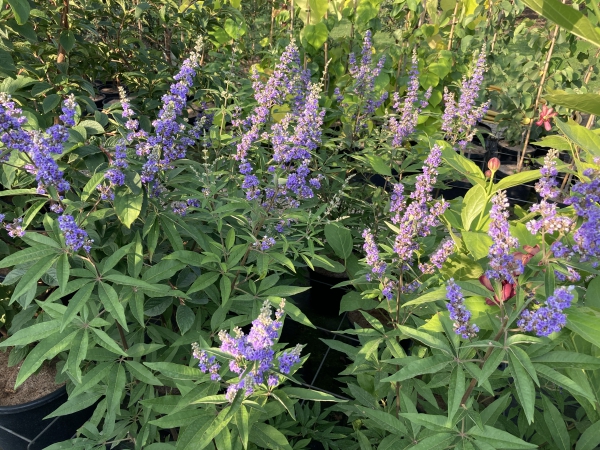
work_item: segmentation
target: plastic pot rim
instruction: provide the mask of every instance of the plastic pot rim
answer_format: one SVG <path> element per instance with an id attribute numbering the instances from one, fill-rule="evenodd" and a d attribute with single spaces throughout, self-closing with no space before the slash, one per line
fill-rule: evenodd
<path id="1" fill-rule="evenodd" d="M 66 394 L 66 386 L 63 385 L 57 389 L 53 392 L 35 400 L 25 403 L 17 405 L 4 406 L 0 406 L 0 416 L 5 415 L 15 414 L 28 411 L 36 408 L 51 402 L 60 397 Z"/>

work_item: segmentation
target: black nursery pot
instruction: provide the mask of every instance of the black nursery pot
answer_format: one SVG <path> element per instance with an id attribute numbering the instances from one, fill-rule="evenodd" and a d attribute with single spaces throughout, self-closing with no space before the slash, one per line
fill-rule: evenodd
<path id="1" fill-rule="evenodd" d="M 309 307 L 323 316 L 330 317 L 338 317 L 342 298 L 347 291 L 343 288 L 336 288 L 332 289 L 332 287 L 348 279 L 347 275 L 343 273 L 338 274 L 320 270 L 317 271 L 309 270 L 310 294 Z"/>
<path id="2" fill-rule="evenodd" d="M 511 203 L 516 203 L 521 205 L 531 203 L 531 197 L 534 190 L 533 186 L 529 185 L 519 185 L 506 189 L 506 194 L 508 198 Z M 508 176 L 512 174 L 513 172 L 508 173 L 502 172 L 502 165 L 500 169 L 496 174 L 497 179 L 499 180 Z"/>
<path id="3" fill-rule="evenodd" d="M 51 413 L 67 401 L 67 389 L 63 386 L 52 393 L 30 402 L 19 405 L 9 406 L 0 406 L 0 450 L 41 450 L 55 443 L 67 440 L 73 437 L 77 429 L 87 421 L 93 412 L 95 405 L 73 414 L 44 420 L 44 417 Z"/>

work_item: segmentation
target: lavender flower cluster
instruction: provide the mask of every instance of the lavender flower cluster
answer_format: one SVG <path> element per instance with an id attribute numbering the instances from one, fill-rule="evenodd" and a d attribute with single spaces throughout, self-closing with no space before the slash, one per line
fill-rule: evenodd
<path id="1" fill-rule="evenodd" d="M 505 280 L 509 283 L 514 284 L 516 276 L 520 275 L 523 271 L 523 262 L 521 258 L 516 258 L 511 252 L 519 246 L 518 239 L 512 236 L 510 232 L 508 219 L 509 215 L 508 208 L 509 204 L 506 195 L 505 191 L 498 191 L 492 199 L 492 207 L 490 213 L 491 222 L 489 227 L 488 234 L 492 239 L 493 243 L 489 250 L 489 260 L 490 270 L 486 271 L 486 276 L 490 279 Z"/>
<path id="2" fill-rule="evenodd" d="M 10 151 L 16 150 L 22 153 L 28 162 L 23 168 L 29 173 L 35 175 L 38 185 L 37 192 L 44 195 L 49 187 L 54 187 L 59 194 L 67 191 L 70 187 L 69 183 L 63 178 L 63 174 L 53 156 L 62 154 L 63 146 L 69 137 L 69 133 L 64 125 L 59 124 L 49 127 L 44 132 L 37 130 L 24 130 L 23 127 L 27 121 L 20 108 L 16 107 L 15 103 L 8 94 L 0 93 L 0 140 L 6 147 Z M 76 103 L 72 94 L 63 103 L 62 108 L 63 114 L 59 116 L 64 120 L 66 125 L 74 125 Z"/>
<path id="3" fill-rule="evenodd" d="M 524 310 L 517 324 L 523 331 L 532 332 L 539 336 L 547 336 L 562 329 L 566 324 L 566 316 L 563 311 L 569 307 L 574 297 L 572 293 L 574 286 L 560 287 L 555 290 L 553 294 L 546 299 L 546 304 L 533 311 L 529 310 Z"/>
<path id="4" fill-rule="evenodd" d="M 540 171 L 542 175 L 540 181 L 536 183 L 535 188 L 542 198 L 541 202 L 533 205 L 529 211 L 539 213 L 541 217 L 530 221 L 526 224 L 527 228 L 533 235 L 541 232 L 551 234 L 557 232 L 565 234 L 572 230 L 574 223 L 570 217 L 558 214 L 556 203 L 548 200 L 555 199 L 560 193 L 556 177 L 558 173 L 556 167 L 556 159 L 559 153 L 555 150 L 551 150 L 546 156 L 544 160 L 544 164 Z"/>
<path id="5" fill-rule="evenodd" d="M 441 163 L 441 148 L 436 144 L 432 149 L 423 167 L 423 172 L 417 178 L 415 191 L 410 194 L 411 203 L 407 205 L 407 201 L 404 195 L 404 186 L 398 183 L 394 185 L 390 203 L 390 210 L 391 220 L 399 229 L 394 241 L 393 250 L 398 255 L 398 259 L 402 268 L 408 268 L 419 248 L 419 238 L 429 236 L 433 227 L 439 226 L 439 218 L 448 207 L 448 203 L 442 199 L 430 205 L 433 201 L 432 191 L 437 179 L 437 169 Z M 386 263 L 381 259 L 375 239 L 370 229 L 365 229 L 362 235 L 365 240 L 363 245 L 366 255 L 366 262 L 371 268 L 371 273 L 367 275 L 367 279 L 371 281 L 372 275 L 381 280 L 387 268 Z M 440 268 L 453 251 L 454 245 L 452 241 L 445 240 L 431 257 L 429 263 L 418 265 L 424 273 L 432 273 L 435 267 Z M 390 301 L 393 296 L 393 290 L 397 284 L 384 279 L 382 293 Z M 403 286 L 402 293 L 413 292 L 420 284 L 416 280 Z"/>
<path id="6" fill-rule="evenodd" d="M 373 114 L 377 108 L 379 108 L 388 97 L 388 92 L 384 91 L 379 97 L 375 93 L 375 80 L 383 68 L 386 58 L 382 56 L 374 68 L 372 62 L 373 48 L 371 31 L 367 30 L 364 36 L 360 64 L 357 61 L 355 53 L 350 53 L 349 58 L 349 72 L 353 79 L 353 85 L 346 91 L 352 93 L 358 97 L 364 104 L 363 110 L 357 112 L 355 118 L 358 124 L 367 125 L 364 121 L 368 115 Z M 341 96 L 338 91 L 337 97 Z"/>
<path id="7" fill-rule="evenodd" d="M 398 147 L 402 145 L 404 139 L 415 131 L 419 115 L 423 108 L 427 107 L 430 96 L 431 98 L 432 88 L 429 88 L 424 95 L 424 100 L 419 101 L 418 97 L 419 83 L 419 76 L 417 54 L 413 52 L 411 69 L 409 73 L 409 82 L 407 88 L 407 92 L 403 102 L 402 102 L 398 93 L 396 92 L 393 97 L 394 101 L 393 107 L 400 116 L 400 118 L 392 117 L 389 119 L 388 126 L 393 135 L 392 142 L 393 146 Z"/>
<path id="8" fill-rule="evenodd" d="M 87 232 L 78 226 L 72 215 L 63 215 L 58 218 L 59 226 L 65 237 L 65 242 L 67 246 L 75 252 L 82 248 L 89 254 L 93 240 L 89 239 Z"/>
<path id="9" fill-rule="evenodd" d="M 276 372 L 275 353 L 273 348 L 283 323 L 285 301 L 283 299 L 275 313 L 275 319 L 272 318 L 272 309 L 269 301 L 265 301 L 258 317 L 252 323 L 251 329 L 246 336 L 239 327 L 234 330 L 235 338 L 223 330 L 219 332 L 219 337 L 222 343 L 220 347 L 221 351 L 233 357 L 229 364 L 229 369 L 239 375 L 238 381 L 229 385 L 225 397 L 232 402 L 238 391 L 243 391 L 245 396 L 251 395 L 258 386 L 265 384 L 269 388 L 275 387 L 279 382 L 279 378 Z M 221 379 L 219 372 L 220 365 L 213 356 L 209 356 L 205 350 L 200 350 L 199 345 L 193 344 L 193 356 L 199 360 L 199 367 L 205 373 L 211 373 L 211 379 L 217 381 Z M 298 345 L 293 349 L 282 353 L 277 359 L 279 372 L 288 375 L 292 367 L 300 361 L 300 353 L 303 347 Z"/>
<path id="10" fill-rule="evenodd" d="M 470 142 L 474 136 L 476 123 L 483 118 L 489 107 L 490 103 L 486 102 L 478 107 L 475 106 L 482 85 L 486 59 L 485 49 L 483 46 L 481 51 L 475 64 L 471 77 L 463 77 L 460 90 L 460 96 L 457 104 L 454 93 L 449 92 L 445 86 L 444 91 L 444 100 L 445 108 L 442 120 L 442 130 L 446 132 L 446 136 L 453 144 L 457 144 L 459 150 L 464 151 L 468 142 Z"/>
<path id="11" fill-rule="evenodd" d="M 446 306 L 450 314 L 450 319 L 454 321 L 454 331 L 464 339 L 469 339 L 475 337 L 479 331 L 478 326 L 470 323 L 471 313 L 465 305 L 464 300 L 464 296 L 460 287 L 455 282 L 452 278 L 448 281 L 447 288 L 447 292 L 446 296 L 449 301 Z"/>
<path id="12" fill-rule="evenodd" d="M 310 72 L 301 70 L 298 48 L 292 42 L 285 50 L 276 66 L 273 74 L 265 83 L 261 82 L 259 75 L 255 69 L 252 76 L 257 106 L 246 120 L 236 119 L 234 124 L 242 127 L 244 131 L 238 144 L 235 159 L 240 162 L 239 169 L 244 178 L 242 185 L 248 200 L 258 199 L 264 194 L 264 205 L 284 207 L 299 207 L 300 200 L 314 197 L 314 189 L 320 189 L 320 177 L 310 177 L 311 171 L 309 167 L 311 152 L 317 149 L 320 144 L 325 110 L 318 105 L 320 96 L 321 85 L 310 82 Z M 273 150 L 273 164 L 268 167 L 268 172 L 274 174 L 279 170 L 279 174 L 287 179 L 284 185 L 261 188 L 261 180 L 255 175 L 253 165 L 247 158 L 249 150 L 260 138 L 269 141 Z M 291 98 L 290 110 L 279 123 L 274 123 L 269 130 L 261 132 L 267 126 L 272 107 L 284 105 Z"/>

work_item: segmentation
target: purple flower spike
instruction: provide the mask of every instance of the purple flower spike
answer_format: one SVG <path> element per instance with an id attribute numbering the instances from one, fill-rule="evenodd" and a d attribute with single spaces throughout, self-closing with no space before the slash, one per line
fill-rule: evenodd
<path id="1" fill-rule="evenodd" d="M 574 286 L 560 287 L 555 290 L 553 294 L 547 298 L 545 305 L 536 310 L 526 310 L 521 314 L 521 318 L 516 324 L 525 331 L 532 332 L 539 336 L 547 336 L 562 329 L 566 324 L 566 316 L 562 311 L 569 307 L 574 297 L 572 293 Z"/>
<path id="2" fill-rule="evenodd" d="M 449 279 L 447 286 L 447 292 L 446 296 L 449 302 L 446 307 L 450 313 L 450 319 L 454 321 L 454 331 L 464 339 L 474 338 L 480 329 L 474 324 L 470 324 L 471 313 L 464 304 L 464 297 L 461 288 L 454 281 L 454 279 Z"/>
<path id="3" fill-rule="evenodd" d="M 85 251 L 89 253 L 93 240 L 89 239 L 87 232 L 80 228 L 79 228 L 72 215 L 63 215 L 58 218 L 60 231 L 61 230 L 65 237 L 65 244 L 75 252 L 83 247 Z"/>
<path id="4" fill-rule="evenodd" d="M 509 204 L 504 191 L 499 191 L 492 199 L 492 207 L 490 213 L 491 222 L 489 228 L 488 235 L 492 238 L 493 243 L 489 250 L 489 260 L 490 270 L 486 271 L 486 276 L 491 279 L 496 279 L 500 281 L 505 280 L 512 284 L 516 283 L 514 277 L 520 275 L 523 271 L 523 263 L 521 258 L 515 258 L 511 252 L 519 246 L 518 239 L 512 236 L 509 229 L 508 216 L 509 218 L 508 208 Z"/>

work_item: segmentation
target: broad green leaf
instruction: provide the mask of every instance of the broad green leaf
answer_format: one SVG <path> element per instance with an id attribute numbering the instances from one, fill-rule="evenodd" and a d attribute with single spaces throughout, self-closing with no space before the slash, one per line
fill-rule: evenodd
<path id="1" fill-rule="evenodd" d="M 583 13 L 569 5 L 565 5 L 558 0 L 524 0 L 524 2 L 529 8 L 579 37 L 593 44 L 600 48 L 600 35 L 596 30 L 594 26 L 587 17 Z"/>
<path id="2" fill-rule="evenodd" d="M 442 146 L 442 155 L 444 160 L 453 168 L 463 175 L 474 185 L 479 185 L 485 189 L 486 183 L 485 178 L 479 167 L 475 163 L 456 152 L 449 144 L 443 141 L 435 141 Z"/>
<path id="3" fill-rule="evenodd" d="M 371 166 L 375 171 L 377 173 L 386 176 L 392 176 L 392 170 L 391 172 L 390 162 L 385 160 L 377 155 L 367 155 L 367 158 Z"/>
<path id="4" fill-rule="evenodd" d="M 418 413 L 400 413 L 400 415 L 408 420 L 413 423 L 420 425 L 430 430 L 443 433 L 448 432 L 453 430 L 453 427 L 449 427 L 447 424 L 447 416 Z"/>
<path id="5" fill-rule="evenodd" d="M 142 275 L 142 280 L 154 284 L 160 281 L 171 278 L 175 274 L 185 267 L 186 265 L 176 260 L 169 259 L 167 260 L 162 260 L 157 264 L 151 267 L 146 271 Z"/>
<path id="6" fill-rule="evenodd" d="M 482 368 L 480 376 L 478 380 L 478 386 L 482 386 L 485 382 L 498 368 L 500 364 L 503 360 L 506 353 L 505 349 L 498 348 L 494 348 L 490 356 L 485 362 Z"/>
<path id="7" fill-rule="evenodd" d="M 68 401 L 64 403 L 57 409 L 43 419 L 48 419 L 56 417 L 69 415 L 87 408 L 95 404 L 103 395 L 96 392 L 86 392 L 75 397 L 75 396 L 70 395 Z M 64 447 L 70 449 L 81 447 L 72 447 L 70 443 L 70 447 Z M 54 446 L 50 447 L 46 447 L 46 449 L 50 449 Z"/>
<path id="8" fill-rule="evenodd" d="M 587 428 L 582 434 L 579 438 L 576 445 L 575 450 L 595 450 L 600 444 L 600 421 L 597 421 Z"/>
<path id="9" fill-rule="evenodd" d="M 558 128 L 572 141 L 583 150 L 588 152 L 596 157 L 600 156 L 600 137 L 587 128 L 572 121 L 564 122 L 557 118 L 555 118 L 555 122 Z"/>
<path id="10" fill-rule="evenodd" d="M 61 101 L 61 96 L 57 94 L 50 94 L 45 97 L 42 104 L 43 108 L 44 114 L 47 114 L 59 105 Z"/>
<path id="11" fill-rule="evenodd" d="M 309 44 L 316 49 L 320 49 L 327 40 L 328 36 L 328 29 L 324 22 L 320 22 L 315 25 L 310 24 L 305 26 L 301 33 L 301 37 Z"/>
<path id="12" fill-rule="evenodd" d="M 15 19 L 18 25 L 22 25 L 26 24 L 29 17 L 30 11 L 30 6 L 28 0 L 7 0 L 7 2 L 10 6 L 15 17 Z"/>
<path id="13" fill-rule="evenodd" d="M 185 334 L 189 330 L 190 330 L 193 325 L 195 321 L 195 315 L 191 308 L 185 305 L 179 305 L 177 308 L 176 317 L 176 321 L 179 328 L 181 334 Z"/>
<path id="14" fill-rule="evenodd" d="M 104 279 L 112 282 L 118 284 L 135 287 L 151 292 L 164 295 L 169 295 L 170 291 L 175 292 L 171 290 L 169 286 L 157 284 L 150 284 L 142 280 L 132 278 L 124 275 L 116 274 L 112 274 L 104 277 Z"/>
<path id="15" fill-rule="evenodd" d="M 84 127 L 88 135 L 100 134 L 100 135 L 104 133 L 104 129 L 102 125 L 96 121 L 94 120 L 83 120 L 77 125 Z"/>
<path id="16" fill-rule="evenodd" d="M 550 136 L 544 136 L 541 140 L 536 142 L 532 142 L 532 145 L 536 145 L 542 147 L 546 147 L 564 151 L 571 151 L 571 146 L 566 138 L 562 136 L 556 135 L 552 135 Z M 597 96 L 599 100 L 600 100 L 600 96 Z M 575 97 L 579 97 L 578 95 Z"/>
<path id="17" fill-rule="evenodd" d="M 543 96 L 549 102 L 571 109 L 600 116 L 600 95 L 591 93 L 575 94 L 570 94 L 560 90 L 550 91 L 550 93 Z M 550 147 L 560 150 L 569 150 L 570 148 L 567 142 L 567 147 L 550 145 Z M 544 142 L 550 138 L 562 138 L 559 136 L 548 136 L 541 141 Z M 532 144 L 541 145 L 537 142 Z"/>
<path id="18" fill-rule="evenodd" d="M 539 388 L 539 381 L 537 377 L 535 369 L 526 352 L 521 348 L 516 345 L 510 345 L 509 350 L 516 357 L 532 379 Z"/>
<path id="19" fill-rule="evenodd" d="M 405 308 L 404 307 L 424 304 L 446 299 L 446 288 L 444 285 L 443 287 L 429 291 L 420 296 L 415 299 L 402 303 L 401 307 Z"/>
<path id="20" fill-rule="evenodd" d="M 292 319 L 295 321 L 311 328 L 315 328 L 315 327 L 304 313 L 296 306 L 290 302 L 286 302 L 284 308 L 285 313 Z M 268 297 L 274 307 L 278 307 L 281 301 L 281 297 Z"/>
<path id="21" fill-rule="evenodd" d="M 596 401 L 594 394 L 575 382 L 567 376 L 543 364 L 534 364 L 534 366 L 538 375 L 549 380 L 553 383 L 569 391 L 575 395 L 580 395 L 586 398 L 592 402 Z"/>
<path id="22" fill-rule="evenodd" d="M 497 183 L 493 187 L 493 192 L 495 192 L 531 182 L 540 178 L 541 176 L 540 170 L 528 170 L 508 176 L 502 179 Z"/>
<path id="23" fill-rule="evenodd" d="M 479 232 L 463 231 L 462 236 L 463 240 L 468 250 L 476 261 L 477 260 L 487 257 L 489 253 L 489 247 L 493 244 L 493 240 L 489 237 L 487 233 Z"/>
<path id="24" fill-rule="evenodd" d="M 287 297 L 296 295 L 303 292 L 307 291 L 311 287 L 288 286 L 278 285 L 280 286 L 275 286 L 264 291 L 259 294 L 264 297 L 268 296 Z"/>
<path id="25" fill-rule="evenodd" d="M 250 429 L 249 440 L 254 443 L 260 448 L 264 449 L 283 450 L 293 450 L 286 438 L 282 433 L 272 426 L 264 423 L 259 422 L 252 425 Z"/>
<path id="26" fill-rule="evenodd" d="M 75 44 L 75 36 L 72 30 L 63 30 L 60 35 L 59 41 L 61 45 L 67 53 L 71 51 Z M 102 133 L 97 133 L 100 134 Z"/>
<path id="27" fill-rule="evenodd" d="M 173 219 L 166 215 L 162 215 L 160 218 L 161 227 L 172 246 L 175 251 L 180 251 L 184 249 L 184 245 L 179 233 L 176 228 Z"/>
<path id="28" fill-rule="evenodd" d="M 79 312 L 83 307 L 90 297 L 95 285 L 91 280 L 85 280 L 86 282 L 75 294 L 69 301 L 65 312 L 62 319 L 61 328 L 61 332 L 70 324 L 72 323 L 73 319 Z"/>
<path id="29" fill-rule="evenodd" d="M 535 410 L 534 406 L 535 404 L 535 390 L 533 382 L 531 378 L 519 360 L 511 353 L 509 353 L 509 367 L 513 376 L 518 399 L 526 415 L 528 423 L 532 424 Z"/>
<path id="30" fill-rule="evenodd" d="M 455 434 L 445 433 L 447 432 L 441 432 L 427 437 L 421 440 L 415 445 L 410 447 L 410 450 L 425 450 L 440 449 L 444 449 L 456 439 Z"/>
<path id="31" fill-rule="evenodd" d="M 163 260 L 175 259 L 183 263 L 191 266 L 200 267 L 203 265 L 204 257 L 202 254 L 195 252 L 187 250 L 178 250 L 180 251 L 175 251 L 164 257 Z"/>
<path id="32" fill-rule="evenodd" d="M 380 380 L 383 382 L 398 382 L 415 377 L 419 375 L 439 372 L 446 368 L 452 361 L 452 357 L 441 355 L 437 355 L 421 359 L 403 368 L 395 374 Z"/>
<path id="33" fill-rule="evenodd" d="M 133 223 L 138 217 L 141 211 L 143 200 L 143 194 L 134 194 L 128 189 L 119 189 L 115 194 L 114 205 L 115 211 L 120 221 L 129 229 Z"/>
<path id="34" fill-rule="evenodd" d="M 354 311 L 359 309 L 368 310 L 376 308 L 380 302 L 375 301 L 375 300 L 363 298 L 359 292 L 353 290 L 348 292 L 342 297 L 340 307 L 340 315 L 344 312 L 350 311 Z"/>
<path id="35" fill-rule="evenodd" d="M 528 443 L 520 439 L 505 431 L 485 425 L 483 430 L 476 426 L 467 431 L 467 435 L 474 437 L 478 441 L 482 441 L 498 449 L 514 450 L 539 448 L 537 445 Z"/>
<path id="36" fill-rule="evenodd" d="M 120 303 L 118 295 L 115 290 L 111 285 L 101 282 L 99 282 L 98 293 L 101 301 L 104 307 L 111 316 L 117 320 L 126 331 L 128 331 L 127 322 L 123 305 Z"/>
<path id="37" fill-rule="evenodd" d="M 597 316 L 584 313 L 578 307 L 572 307 L 567 312 L 567 323 L 566 327 L 580 336 L 587 341 L 595 345 L 600 347 L 600 321 Z"/>
<path id="38" fill-rule="evenodd" d="M 472 222 L 478 217 L 484 209 L 487 203 L 487 196 L 484 187 L 478 184 L 476 184 L 468 190 L 463 200 L 462 205 L 461 216 L 464 230 L 470 230 Z"/>
<path id="39" fill-rule="evenodd" d="M 345 260 L 349 257 L 352 252 L 353 246 L 352 234 L 351 234 L 350 230 L 336 223 L 326 224 L 324 230 L 326 239 L 328 243 L 333 249 L 337 256 Z"/>
<path id="40" fill-rule="evenodd" d="M 16 389 L 40 367 L 44 361 L 52 359 L 61 352 L 67 349 L 78 331 L 65 330 L 61 333 L 55 333 L 41 341 L 27 356 L 22 364 L 17 377 L 14 389 Z"/>
<path id="41" fill-rule="evenodd" d="M 41 322 L 22 329 L 16 332 L 16 333 L 0 343 L 0 347 L 7 347 L 27 345 L 33 342 L 42 340 L 58 331 L 60 327 L 60 322 L 57 320 L 50 320 L 52 321 Z"/>
<path id="42" fill-rule="evenodd" d="M 183 427 L 195 422 L 204 422 L 209 421 L 211 417 L 214 413 L 210 411 L 200 410 L 188 410 L 178 411 L 149 422 L 151 424 L 164 429 Z"/>
<path id="43" fill-rule="evenodd" d="M 571 450 L 570 437 L 566 425 L 560 412 L 547 396 L 543 396 L 543 402 L 544 406 L 543 413 L 544 420 L 550 431 L 550 433 L 555 444 L 560 450 Z"/>

